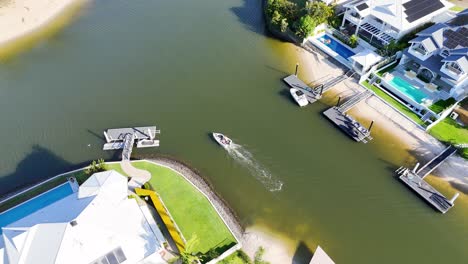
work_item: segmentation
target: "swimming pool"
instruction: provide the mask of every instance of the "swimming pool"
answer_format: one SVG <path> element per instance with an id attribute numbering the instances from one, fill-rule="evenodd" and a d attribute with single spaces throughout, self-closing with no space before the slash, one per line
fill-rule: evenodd
<path id="1" fill-rule="evenodd" d="M 418 103 L 422 103 L 423 99 L 425 99 L 427 96 L 424 92 L 417 88 L 412 85 L 403 79 L 399 77 L 395 77 L 388 83 L 391 85 L 399 91 L 403 93 L 405 95 L 410 98 L 414 101 Z"/>
<path id="2" fill-rule="evenodd" d="M 67 182 L 35 197 L 19 205 L 1 213 L 0 214 L 0 236 L 2 233 L 1 227 L 2 228 L 25 217 L 62 199 L 73 193 L 71 185 Z"/>
<path id="3" fill-rule="evenodd" d="M 348 58 L 355 55 L 355 53 L 354 52 L 344 46 L 333 38 L 326 34 L 318 38 L 319 41 L 334 51 L 342 57 L 346 59 L 350 59 Z"/>

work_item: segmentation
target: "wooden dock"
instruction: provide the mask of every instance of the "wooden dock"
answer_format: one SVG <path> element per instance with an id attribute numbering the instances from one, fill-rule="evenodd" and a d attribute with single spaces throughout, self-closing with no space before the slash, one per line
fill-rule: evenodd
<path id="1" fill-rule="evenodd" d="M 442 194 L 436 190 L 436 189 L 426 182 L 420 177 L 413 172 L 407 169 L 399 173 L 399 179 L 409 187 L 416 193 L 426 200 L 430 204 L 435 208 L 444 214 L 450 209 L 454 206 L 453 201 L 455 200 L 450 201 Z"/>
<path id="2" fill-rule="evenodd" d="M 105 137 L 107 142 L 103 146 L 103 150 L 114 150 L 123 149 L 122 154 L 122 160 L 130 160 L 131 155 L 133 147 L 136 141 L 137 148 L 155 147 L 159 147 L 159 140 L 154 137 L 161 132 L 155 128 L 157 126 L 148 126 L 146 127 L 137 127 L 125 128 L 109 129 L 104 132 Z"/>
<path id="3" fill-rule="evenodd" d="M 367 128 L 364 127 L 358 122 L 348 115 L 340 111 L 339 107 L 333 107 L 323 112 L 323 115 L 349 136 L 356 141 L 366 143 L 372 139 L 370 132 Z"/>
<path id="4" fill-rule="evenodd" d="M 306 96 L 309 102 L 309 103 L 313 103 L 320 99 L 321 97 L 318 92 L 310 87 L 301 80 L 295 75 L 289 75 L 282 80 L 292 88 L 300 89 Z"/>
<path id="5" fill-rule="evenodd" d="M 447 148 L 417 171 L 418 163 L 413 170 L 407 168 L 401 167 L 395 171 L 399 175 L 399 179 L 403 182 L 423 198 L 430 204 L 444 214 L 450 209 L 454 206 L 454 202 L 459 195 L 457 192 L 451 200 L 449 200 L 424 180 L 427 175 L 435 169 L 444 161 L 449 157 L 455 153 L 457 149 L 452 146 L 447 147 Z"/>

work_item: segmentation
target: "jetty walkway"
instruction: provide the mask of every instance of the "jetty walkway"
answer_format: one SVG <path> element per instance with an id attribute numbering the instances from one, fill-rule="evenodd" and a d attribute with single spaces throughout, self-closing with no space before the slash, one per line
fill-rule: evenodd
<path id="1" fill-rule="evenodd" d="M 446 159 L 452 155 L 457 151 L 457 148 L 453 146 L 449 146 L 441 153 L 423 166 L 417 173 L 418 176 L 422 178 L 426 177 L 429 174 L 439 166 Z"/>
<path id="2" fill-rule="evenodd" d="M 132 178 L 128 184 L 131 189 L 133 189 L 141 186 L 151 179 L 151 175 L 148 171 L 135 168 L 130 161 L 133 148 L 136 140 L 136 143 L 137 148 L 155 147 L 159 146 L 159 140 L 155 139 L 156 134 L 160 134 L 160 131 L 156 129 L 156 126 L 149 127 L 140 127 L 126 128 L 108 129 L 104 133 L 107 143 L 104 143 L 103 150 L 111 150 L 122 149 L 121 162 L 121 167 L 124 172 Z"/>

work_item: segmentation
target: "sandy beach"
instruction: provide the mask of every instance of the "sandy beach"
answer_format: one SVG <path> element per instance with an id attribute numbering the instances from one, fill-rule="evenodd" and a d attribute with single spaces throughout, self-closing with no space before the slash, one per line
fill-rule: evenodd
<path id="1" fill-rule="evenodd" d="M 18 40 L 29 36 L 39 31 L 47 25 L 59 18 L 61 15 L 85 2 L 85 0 L 0 0 L 0 48 L 13 48 L 8 46 Z M 64 20 L 61 24 L 65 24 L 70 19 L 61 19 Z"/>
<path id="2" fill-rule="evenodd" d="M 397 168 L 400 166 L 413 166 L 418 162 L 424 164 L 440 153 L 446 146 L 389 106 L 376 96 L 372 96 L 352 109 L 349 113 L 364 124 L 369 124 L 373 119 L 375 123 L 373 131 L 375 141 L 384 141 L 385 148 L 377 149 L 378 153 Z M 343 74 L 343 69 L 329 61 L 324 57 L 318 54 L 313 54 L 303 49 L 297 47 L 298 59 L 302 68 L 300 77 L 306 81 L 311 82 L 315 80 L 326 79 L 332 76 L 338 76 Z M 454 155 L 448 159 L 438 168 L 432 172 L 432 176 L 435 176 L 448 182 L 455 190 L 460 192 L 462 199 L 468 199 L 468 161 L 462 158 L 458 155 Z M 322 102 L 331 105 L 335 104 L 338 96 L 346 97 L 365 90 L 355 79 L 349 79 L 337 85 L 323 97 Z"/>

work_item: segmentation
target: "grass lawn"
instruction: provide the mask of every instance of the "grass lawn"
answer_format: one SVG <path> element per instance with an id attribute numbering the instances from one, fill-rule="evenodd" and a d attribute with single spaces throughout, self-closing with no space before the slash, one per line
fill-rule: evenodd
<path id="1" fill-rule="evenodd" d="M 402 104 L 377 87 L 373 86 L 375 85 L 371 85 L 366 81 L 365 80 L 362 84 L 367 88 L 372 91 L 381 98 L 390 104 L 408 117 L 410 118 L 418 124 L 424 126 L 424 122 L 420 119 L 418 115 L 417 115 L 407 107 Z"/>
<path id="2" fill-rule="evenodd" d="M 456 12 L 460 12 L 464 10 L 464 8 L 460 6 L 453 6 L 453 7 L 449 9 Z"/>
<path id="3" fill-rule="evenodd" d="M 454 144 L 468 144 L 468 127 L 464 127 L 460 125 L 450 118 L 446 118 L 440 122 L 430 129 L 429 133 L 440 141 L 449 143 Z M 467 159 L 468 159 L 468 150 L 466 148 L 460 151 L 460 155 Z"/>
<path id="4" fill-rule="evenodd" d="M 430 106 L 429 109 L 438 114 L 439 113 L 440 113 L 447 108 L 453 105 L 456 101 L 453 97 L 450 98 L 446 100 L 439 100 Z"/>
<path id="5" fill-rule="evenodd" d="M 251 264 L 252 262 L 248 256 L 242 251 L 237 251 L 235 252 L 223 260 L 218 263 L 222 264 Z"/>
<path id="6" fill-rule="evenodd" d="M 111 163 L 113 164 L 106 163 L 106 169 L 109 170 L 114 170 L 123 175 L 123 176 L 127 176 L 128 178 L 128 175 L 123 171 L 121 167 L 120 162 L 115 162 L 117 163 Z"/>
<path id="7" fill-rule="evenodd" d="M 187 241 L 195 234 L 200 239 L 194 250 L 196 252 L 206 253 L 208 250 L 217 248 L 222 252 L 237 242 L 231 233 L 206 197 L 180 175 L 170 169 L 144 161 L 131 163 L 137 168 L 149 171 L 152 175 L 150 183 L 163 201 Z"/>
<path id="8" fill-rule="evenodd" d="M 68 173 L 61 176 L 48 182 L 41 184 L 26 192 L 4 202 L 0 204 L 0 212 L 2 212 L 17 205 L 26 201 L 57 186 L 61 184 L 66 182 L 68 177 L 75 177 L 79 183 L 84 179 L 88 177 L 83 170 L 72 173 Z"/>

